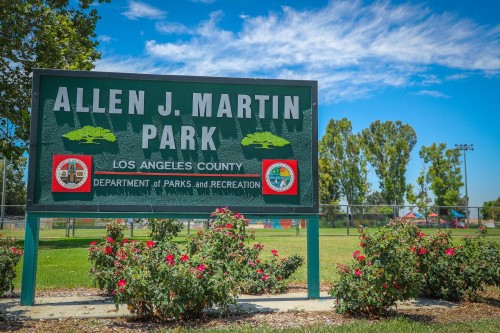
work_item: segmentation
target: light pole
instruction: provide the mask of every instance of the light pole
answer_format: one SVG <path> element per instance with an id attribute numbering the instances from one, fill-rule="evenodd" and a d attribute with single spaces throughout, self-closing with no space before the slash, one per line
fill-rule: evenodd
<path id="1" fill-rule="evenodd" d="M 467 226 L 469 226 L 469 201 L 467 185 L 467 176 L 466 157 L 466 151 L 469 150 L 474 150 L 473 144 L 455 144 L 455 146 L 458 150 L 462 150 L 464 155 L 464 161 L 465 181 L 465 192 L 467 211 Z"/>

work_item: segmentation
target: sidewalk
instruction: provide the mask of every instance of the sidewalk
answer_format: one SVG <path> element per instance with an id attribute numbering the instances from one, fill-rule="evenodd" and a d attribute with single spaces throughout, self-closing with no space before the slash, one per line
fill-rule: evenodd
<path id="1" fill-rule="evenodd" d="M 131 316 L 126 306 L 122 306 L 117 310 L 111 298 L 98 296 L 87 296 L 81 297 L 73 296 L 71 297 L 40 297 L 35 300 L 36 304 L 32 306 L 19 306 L 19 299 L 0 299 L 0 314 L 5 317 L 10 318 L 39 320 L 67 318 L 73 317 L 82 318 L 109 318 Z M 277 312 L 300 311 L 312 312 L 333 311 L 334 299 L 325 293 L 321 293 L 319 300 L 309 300 L 306 293 L 287 293 L 289 294 L 256 296 L 244 295 L 237 301 L 237 306 L 232 308 L 232 312 L 258 313 Z M 455 306 L 454 303 L 432 300 L 416 300 L 398 304 L 398 309 L 425 307 L 440 308 L 447 308 Z"/>

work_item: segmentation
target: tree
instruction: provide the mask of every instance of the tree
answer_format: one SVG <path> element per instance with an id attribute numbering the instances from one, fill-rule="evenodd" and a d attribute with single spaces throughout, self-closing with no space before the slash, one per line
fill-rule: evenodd
<path id="1" fill-rule="evenodd" d="M 284 139 L 269 132 L 257 132 L 255 133 L 249 133 L 246 137 L 242 139 L 241 144 L 244 146 L 256 145 L 261 147 L 256 148 L 267 149 L 272 149 L 278 147 L 282 147 L 286 145 L 290 144 L 290 142 Z"/>
<path id="2" fill-rule="evenodd" d="M 410 125 L 401 123 L 401 121 L 392 122 L 392 121 L 381 122 L 378 120 L 371 123 L 369 127 L 363 130 L 361 134 L 363 150 L 367 159 L 373 167 L 380 181 L 380 188 L 386 203 L 399 206 L 404 204 L 404 198 L 407 187 L 405 175 L 410 158 L 410 155 L 417 141 L 416 133 Z"/>
<path id="3" fill-rule="evenodd" d="M 481 213 L 482 219 L 487 220 L 492 220 L 496 221 L 500 220 L 500 198 L 499 196 L 496 200 L 488 201 L 484 202 L 482 207 L 481 209 Z"/>
<path id="4" fill-rule="evenodd" d="M 366 196 L 365 204 L 369 206 L 374 206 L 372 207 L 367 207 L 366 212 L 369 214 L 390 214 L 394 213 L 392 208 L 388 206 L 383 206 L 387 204 L 385 198 L 381 192 L 379 191 L 375 191 Z"/>
<path id="5" fill-rule="evenodd" d="M 380 191 L 376 191 L 367 195 L 365 203 L 367 204 L 365 205 L 383 205 L 387 204 L 383 195 Z"/>
<path id="6" fill-rule="evenodd" d="M 99 127 L 88 126 L 84 126 L 83 128 L 72 131 L 63 135 L 63 137 L 69 140 L 74 141 L 85 141 L 80 143 L 91 144 L 100 144 L 97 142 L 94 140 L 103 140 L 111 142 L 116 142 L 116 137 L 110 130 Z"/>
<path id="7" fill-rule="evenodd" d="M 319 148 L 319 156 L 318 160 L 319 174 L 319 196 L 321 205 L 321 212 L 324 213 L 327 220 L 332 222 L 333 214 L 340 214 L 340 207 L 338 206 L 341 194 L 339 187 L 339 182 L 337 177 L 333 170 L 332 164 L 330 160 L 324 157 L 326 148 L 320 141 Z"/>
<path id="8" fill-rule="evenodd" d="M 419 211 L 426 216 L 432 211 L 429 205 L 432 201 L 429 194 L 428 184 L 426 180 L 426 170 L 425 165 L 417 179 L 417 185 L 418 185 L 417 189 L 414 189 L 413 185 L 409 184 L 407 188 L 406 198 L 408 203 L 417 205 Z"/>
<path id="9" fill-rule="evenodd" d="M 27 149 L 29 136 L 32 77 L 33 68 L 52 68 L 74 70 L 89 70 L 94 67 L 93 62 L 101 57 L 95 49 L 98 43 L 95 39 L 95 27 L 99 17 L 96 10 L 88 7 L 94 2 L 109 2 L 109 0 L 90 0 L 68 1 L 16 0 L 16 1 L 0 1 L 0 48 L 1 52 L 0 65 L 0 109 L 2 113 L 0 120 L 0 154 L 5 156 L 10 160 L 16 161 Z"/>
<path id="10" fill-rule="evenodd" d="M 330 120 L 327 126 L 326 131 L 319 144 L 320 159 L 331 165 L 323 170 L 330 173 L 332 180 L 337 181 L 340 192 L 349 205 L 359 205 L 364 202 L 369 186 L 367 179 L 366 159 L 362 155 L 360 137 L 352 133 L 352 126 L 349 120 L 344 118 L 338 121 Z"/>
<path id="11" fill-rule="evenodd" d="M 460 151 L 457 149 L 447 149 L 445 142 L 438 144 L 434 143 L 430 147 L 422 146 L 419 153 L 425 164 L 430 164 L 424 177 L 424 181 L 430 184 L 430 188 L 433 192 L 435 197 L 435 204 L 439 206 L 453 206 L 457 205 L 459 198 L 459 193 L 460 189 L 463 184 L 460 167 Z"/>
<path id="12" fill-rule="evenodd" d="M 9 161 L 7 163 L 7 169 L 6 176 L 7 180 L 6 185 L 6 191 L 5 204 L 6 206 L 5 215 L 24 216 L 25 211 L 24 207 L 12 207 L 15 205 L 26 205 L 26 187 L 23 180 L 26 163 L 26 158 L 21 156 L 18 160 L 13 162 Z M 3 180 L 2 173 L 4 165 L 4 158 L 0 162 L 0 203 L 1 203 Z"/>

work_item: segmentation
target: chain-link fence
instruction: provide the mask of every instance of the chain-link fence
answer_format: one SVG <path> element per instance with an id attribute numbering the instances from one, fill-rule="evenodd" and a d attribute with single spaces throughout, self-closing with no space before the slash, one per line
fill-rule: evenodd
<path id="1" fill-rule="evenodd" d="M 500 207 L 427 206 L 429 207 L 377 205 L 320 205 L 320 227 L 327 229 L 336 228 L 339 234 L 356 234 L 355 230 L 358 226 L 371 227 L 378 227 L 383 226 L 395 219 L 404 219 L 413 223 L 422 228 L 438 228 L 473 229 L 483 225 L 489 228 L 500 228 Z M 67 237 L 72 236 L 85 237 L 86 235 L 103 234 L 106 226 L 112 219 L 96 218 L 41 218 L 40 223 L 40 231 L 48 237 Z M 25 206 L 1 206 L 3 212 L 0 224 L 0 229 L 18 231 L 20 236 L 25 227 Z M 261 229 L 293 229 L 299 236 L 299 230 L 307 227 L 306 220 L 300 220 L 281 218 L 271 219 L 255 219 L 250 222 L 252 228 Z M 130 219 L 125 217 L 123 219 L 130 229 L 130 236 L 145 236 L 149 233 L 148 224 L 148 219 Z M 203 226 L 205 220 L 182 219 L 187 233 L 192 229 Z"/>
<path id="2" fill-rule="evenodd" d="M 477 228 L 482 225 L 492 228 L 500 228 L 500 207 L 488 207 L 486 213 L 483 207 L 445 206 L 430 206 L 426 207 L 408 206 L 372 205 L 321 205 L 321 213 L 320 222 L 321 227 L 340 228 L 346 228 L 349 235 L 349 229 L 361 226 L 366 227 L 378 227 L 386 225 L 395 219 L 403 219 L 415 224 L 422 228 L 445 228 L 462 229 Z"/>

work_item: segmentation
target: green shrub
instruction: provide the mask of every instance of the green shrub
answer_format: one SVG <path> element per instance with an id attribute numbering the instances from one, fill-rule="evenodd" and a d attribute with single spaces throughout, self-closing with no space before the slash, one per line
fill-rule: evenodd
<path id="1" fill-rule="evenodd" d="M 287 258 L 278 256 L 278 250 L 271 249 L 272 256 L 270 260 L 263 260 L 260 255 L 264 248 L 263 244 L 256 244 L 251 247 L 244 243 L 255 238 L 253 229 L 249 235 L 246 231 L 246 224 L 235 226 L 233 222 L 234 217 L 239 218 L 240 214 L 222 208 L 215 211 L 213 215 L 215 219 L 211 228 L 202 230 L 188 239 L 188 244 L 191 254 L 200 253 L 206 257 L 218 260 L 224 263 L 226 271 L 231 272 L 235 280 L 239 283 L 241 292 L 250 294 L 277 293 L 286 291 L 286 280 L 302 265 L 304 258 L 297 255 Z"/>
<path id="2" fill-rule="evenodd" d="M 422 291 L 422 295 L 430 297 L 456 301 L 466 299 L 475 300 L 479 299 L 479 292 L 484 290 L 485 286 L 489 285 L 500 286 L 500 243 L 485 239 L 486 229 L 482 228 L 477 236 L 463 238 L 462 243 L 454 246 L 450 231 L 444 232 L 440 231 L 435 235 L 427 237 L 427 246 L 430 250 L 427 256 L 421 258 L 421 268 L 425 276 L 425 283 Z"/>
<path id="3" fill-rule="evenodd" d="M 90 243 L 88 257 L 89 261 L 93 264 L 88 274 L 93 277 L 101 290 L 105 290 L 110 295 L 115 288 L 117 280 L 117 270 L 115 266 L 115 258 L 117 253 L 124 243 L 129 242 L 124 237 L 123 231 L 127 229 L 126 223 L 121 220 L 112 220 L 106 227 L 106 234 L 102 242 L 98 243 L 95 241 Z"/>
<path id="4" fill-rule="evenodd" d="M 410 299 L 418 296 L 423 280 L 422 274 L 417 271 L 419 255 L 425 255 L 425 248 L 418 251 L 410 251 L 415 247 L 419 247 L 420 233 L 418 228 L 408 223 L 396 221 L 372 234 L 368 234 L 366 228 L 359 227 L 361 249 L 354 252 L 352 262 L 348 264 L 338 264 L 338 271 L 341 280 L 334 284 L 329 293 L 336 298 L 336 311 L 340 313 L 359 314 L 380 314 L 398 301 Z"/>
<path id="5" fill-rule="evenodd" d="M 195 234 L 188 237 L 186 247 L 181 248 L 171 240 L 181 229 L 181 225 L 175 220 L 160 219 L 151 221 L 152 232 L 151 239 L 145 242 L 118 242 L 119 246 L 112 255 L 102 254 L 102 248 L 107 244 L 95 245 L 90 248 L 95 271 L 102 273 L 117 305 L 126 304 L 132 313 L 141 317 L 155 317 L 161 320 L 199 316 L 203 309 L 215 306 L 224 309 L 235 302 L 240 292 L 249 289 L 255 293 L 283 291 L 286 286 L 284 281 L 302 264 L 304 258 L 297 256 L 279 258 L 277 250 L 272 250 L 273 257 L 267 261 L 260 260 L 259 255 L 263 248 L 262 244 L 248 245 L 249 240 L 254 239 L 254 233 L 247 234 L 246 230 L 248 222 L 243 215 L 229 211 L 227 208 L 219 208 L 213 214 L 209 228 L 199 229 Z M 97 259 L 105 262 L 96 270 Z M 112 266 L 106 266 L 112 261 Z"/>
<path id="6" fill-rule="evenodd" d="M 462 244 L 454 246 L 451 231 L 439 231 L 436 235 L 426 236 L 415 225 L 402 221 L 396 221 L 372 234 L 368 234 L 364 228 L 359 228 L 361 251 L 353 252 L 353 261 L 349 264 L 338 264 L 340 279 L 329 292 L 337 298 L 337 312 L 355 314 L 380 314 L 396 302 L 422 296 L 427 296 L 449 300 L 477 299 L 485 286 L 500 286 L 500 243 L 485 239 L 486 229 L 482 227 L 478 236 L 464 238 Z"/>
<path id="7" fill-rule="evenodd" d="M 187 251 L 182 251 L 175 243 L 171 242 L 171 234 L 163 238 L 158 237 L 156 241 L 151 240 L 144 243 L 127 244 L 122 250 L 122 254 L 114 265 L 118 267 L 117 283 L 114 292 L 116 305 L 126 304 L 133 314 L 143 317 L 154 317 L 162 319 L 198 317 L 203 309 L 215 306 L 224 309 L 234 303 L 239 293 L 237 266 L 243 259 L 239 250 L 247 236 L 245 232 L 247 221 L 243 216 L 224 209 L 216 212 L 210 229 L 201 229 L 193 236 L 188 238 Z M 158 225 L 157 231 L 169 229 L 168 225 Z M 163 220 L 160 224 L 169 224 L 169 220 Z"/>
<path id="8" fill-rule="evenodd" d="M 14 288 L 13 281 L 16 276 L 15 267 L 19 262 L 23 254 L 23 251 L 15 245 L 15 239 L 10 237 L 2 238 L 3 235 L 0 235 L 0 296 L 3 296 L 7 292 L 12 292 L 13 288 Z"/>

